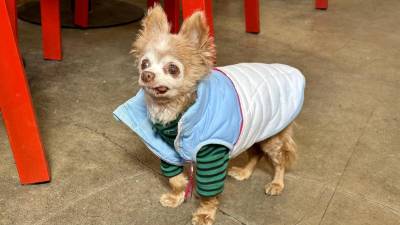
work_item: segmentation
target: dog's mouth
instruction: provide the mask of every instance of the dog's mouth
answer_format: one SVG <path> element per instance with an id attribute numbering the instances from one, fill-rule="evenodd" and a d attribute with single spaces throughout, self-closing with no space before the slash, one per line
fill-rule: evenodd
<path id="1" fill-rule="evenodd" d="M 163 95 L 169 91 L 169 88 L 165 86 L 158 86 L 156 87 L 146 87 L 146 89 L 157 96 L 162 95 Z"/>

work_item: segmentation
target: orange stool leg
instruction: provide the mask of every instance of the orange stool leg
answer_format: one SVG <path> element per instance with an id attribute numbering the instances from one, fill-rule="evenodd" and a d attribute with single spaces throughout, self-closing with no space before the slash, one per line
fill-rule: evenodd
<path id="1" fill-rule="evenodd" d="M 317 9 L 326 10 L 328 7 L 328 0 L 315 0 L 315 8 Z"/>
<path id="2" fill-rule="evenodd" d="M 75 0 L 75 4 L 74 21 L 75 25 L 76 25 L 83 28 L 87 28 L 88 26 L 89 18 L 88 13 L 89 15 L 89 0 Z"/>
<path id="3" fill-rule="evenodd" d="M 47 163 L 44 152 L 39 133 L 35 115 L 33 108 L 24 70 L 20 58 L 19 52 L 16 44 L 6 6 L 4 1 L 0 1 L 0 17 L 0 48 L 0 106 L 2 114 L 15 160 L 21 183 L 26 184 L 45 182 L 50 180 Z"/>
<path id="4" fill-rule="evenodd" d="M 55 60 L 62 60 L 61 47 L 61 34 L 60 11 L 60 0 L 41 0 L 40 3 L 41 12 L 42 32 L 42 39 L 44 55 L 44 59 Z"/>
<path id="5" fill-rule="evenodd" d="M 244 0 L 245 21 L 246 23 L 246 32 L 251 33 L 259 33 L 260 31 L 260 17 L 259 0 Z"/>
<path id="6" fill-rule="evenodd" d="M 212 15 L 212 0 L 182 0 L 182 4 L 183 16 L 185 18 L 189 17 L 191 14 L 198 10 L 202 10 L 206 13 L 207 22 L 210 28 L 210 36 L 214 36 L 213 16 Z"/>
<path id="7" fill-rule="evenodd" d="M 171 25 L 171 32 L 174 33 L 178 33 L 179 29 L 179 14 L 180 16 L 179 0 L 164 0 L 164 6 L 166 14 L 167 14 L 168 20 Z"/>
<path id="8" fill-rule="evenodd" d="M 18 35 L 17 28 L 17 15 L 16 4 L 16 0 L 6 0 L 6 5 L 8 10 L 8 14 L 10 19 L 10 22 L 17 42 L 18 39 L 17 33 Z"/>

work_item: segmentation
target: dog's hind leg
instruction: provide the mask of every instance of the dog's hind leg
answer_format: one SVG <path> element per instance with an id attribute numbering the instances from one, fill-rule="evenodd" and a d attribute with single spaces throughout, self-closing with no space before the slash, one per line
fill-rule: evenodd
<path id="1" fill-rule="evenodd" d="M 248 160 L 247 164 L 243 167 L 233 167 L 229 169 L 228 174 L 230 176 L 237 180 L 244 180 L 249 178 L 252 174 L 257 164 L 263 155 L 263 154 L 259 149 L 259 148 L 258 144 L 255 144 L 246 151 L 248 155 Z"/>
<path id="2" fill-rule="evenodd" d="M 287 128 L 276 135 L 264 141 L 260 142 L 260 146 L 262 151 L 266 153 L 272 163 L 274 170 L 274 174 L 272 182 L 265 186 L 265 193 L 271 195 L 280 195 L 284 188 L 284 177 L 285 169 L 289 167 L 296 158 L 296 145 L 292 137 L 293 133 L 292 125 L 289 125 Z"/>
<path id="3" fill-rule="evenodd" d="M 186 177 L 183 172 L 173 177 L 169 178 L 169 183 L 172 190 L 168 193 L 162 195 L 160 199 L 161 206 L 175 208 L 182 204 L 184 200 L 184 193 L 186 185 L 188 182 Z"/>

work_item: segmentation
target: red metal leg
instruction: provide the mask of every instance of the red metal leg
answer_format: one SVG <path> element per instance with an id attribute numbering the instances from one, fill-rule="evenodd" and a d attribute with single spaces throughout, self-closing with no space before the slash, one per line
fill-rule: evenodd
<path id="1" fill-rule="evenodd" d="M 185 18 L 189 17 L 192 13 L 198 10 L 202 10 L 205 11 L 206 16 L 210 29 L 210 36 L 214 36 L 213 18 L 212 13 L 212 0 L 182 0 L 182 4 L 183 16 Z"/>
<path id="2" fill-rule="evenodd" d="M 178 33 L 179 29 L 179 19 L 180 11 L 179 4 L 179 0 L 164 0 L 164 6 L 166 14 L 167 14 L 168 20 L 171 25 L 171 32 L 174 33 Z"/>
<path id="3" fill-rule="evenodd" d="M 74 21 L 75 25 L 76 25 L 83 28 L 87 28 L 88 27 L 89 17 L 88 19 L 89 9 L 89 0 L 75 0 L 75 8 Z"/>
<path id="4" fill-rule="evenodd" d="M 245 21 L 246 23 L 246 32 L 253 33 L 259 33 L 260 31 L 260 17 L 259 0 L 244 0 Z"/>
<path id="5" fill-rule="evenodd" d="M 159 3 L 159 0 L 147 0 L 147 7 L 149 8 L 154 6 L 154 4 Z"/>
<path id="6" fill-rule="evenodd" d="M 315 0 L 315 8 L 318 9 L 326 10 L 328 7 L 328 0 Z"/>
<path id="7" fill-rule="evenodd" d="M 21 183 L 26 184 L 45 182 L 50 180 L 47 163 L 40 137 L 28 87 L 24 70 L 21 62 L 19 52 L 14 37 L 5 2 L 0 0 L 0 34 L 0 105 L 2 114 L 9 138 L 10 143 L 14 156 Z"/>
<path id="8" fill-rule="evenodd" d="M 42 39 L 44 55 L 44 59 L 55 60 L 62 60 L 61 47 L 61 34 L 60 11 L 60 0 L 41 0 L 40 3 L 41 12 L 42 32 Z"/>
<path id="9" fill-rule="evenodd" d="M 10 21 L 16 40 L 18 40 L 17 35 L 18 34 L 17 29 L 17 17 L 16 4 L 16 0 L 5 0 L 8 11 L 8 13 L 10 20 Z"/>

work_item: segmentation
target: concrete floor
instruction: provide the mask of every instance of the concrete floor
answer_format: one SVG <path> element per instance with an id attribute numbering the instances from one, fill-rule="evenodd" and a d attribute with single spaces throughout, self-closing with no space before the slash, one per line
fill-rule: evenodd
<path id="1" fill-rule="evenodd" d="M 216 224 L 231 225 L 239 224 L 254 225 L 280 224 L 325 225 L 333 224 L 348 225 L 400 225 L 400 73 L 400 39 L 399 18 L 400 4 L 398 0 L 374 1 L 352 0 L 331 2 L 329 11 L 313 11 L 313 0 L 274 0 L 262 1 L 262 32 L 258 35 L 245 33 L 241 1 L 215 1 L 215 23 L 219 65 L 248 61 L 286 63 L 297 67 L 303 71 L 307 80 L 306 98 L 304 108 L 297 121 L 296 137 L 300 150 L 298 164 L 286 175 L 286 189 L 280 197 L 266 197 L 263 192 L 264 185 L 271 180 L 271 169 L 262 163 L 251 179 L 242 183 L 228 178 Z M 166 180 L 158 173 L 159 162 L 130 130 L 113 119 L 112 110 L 137 92 L 137 73 L 129 52 L 130 45 L 138 30 L 138 23 L 113 28 L 90 30 L 63 30 L 64 59 L 60 62 L 42 61 L 40 26 L 20 22 L 20 42 L 37 114 L 52 173 L 52 183 L 26 186 L 20 185 L 6 135 L 2 124 L 0 131 L 0 224 L 91 224 L 188 225 L 197 203 L 195 199 L 177 209 L 162 208 L 158 202 L 159 195 L 167 190 Z M 244 157 L 233 160 L 232 164 L 242 164 Z M 144 6 L 145 1 L 135 2 Z"/>

